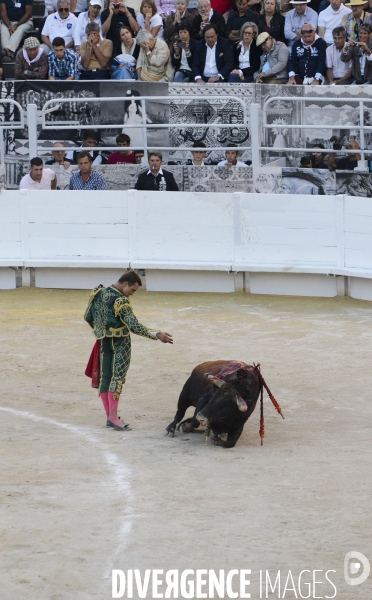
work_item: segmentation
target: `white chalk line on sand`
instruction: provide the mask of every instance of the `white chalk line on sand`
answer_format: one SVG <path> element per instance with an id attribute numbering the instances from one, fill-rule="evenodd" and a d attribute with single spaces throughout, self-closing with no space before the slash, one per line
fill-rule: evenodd
<path id="1" fill-rule="evenodd" d="M 99 440 L 92 430 L 85 427 L 81 427 L 37 415 L 27 411 L 23 411 L 9 407 L 0 407 L 0 410 L 36 422 L 44 423 L 62 428 L 77 436 L 85 438 L 89 442 L 102 448 L 103 453 L 105 460 L 111 471 L 114 482 L 120 491 L 125 493 L 127 498 L 127 504 L 124 518 L 118 519 L 121 524 L 119 529 L 118 540 L 113 549 L 107 563 L 103 578 L 111 580 L 111 570 L 116 567 L 115 562 L 118 557 L 123 551 L 127 544 L 129 535 L 131 531 L 133 523 L 133 509 L 134 501 L 130 483 L 131 469 L 123 463 L 115 453 L 108 449 L 107 445 Z"/>

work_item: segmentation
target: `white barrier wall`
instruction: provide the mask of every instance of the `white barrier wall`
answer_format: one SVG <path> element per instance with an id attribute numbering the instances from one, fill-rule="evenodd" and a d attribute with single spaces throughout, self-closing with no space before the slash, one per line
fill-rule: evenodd
<path id="1" fill-rule="evenodd" d="M 127 191 L 84 192 L 57 191 L 53 192 L 3 191 L 0 196 L 0 287 L 15 287 L 14 270 L 9 277 L 9 267 L 34 268 L 36 285 L 40 287 L 90 288 L 100 282 L 109 283 L 128 266 L 146 269 L 146 282 L 148 290 L 187 291 L 231 291 L 242 288 L 253 293 L 269 293 L 332 296 L 345 291 L 358 298 L 372 299 L 372 201 L 366 198 L 337 196 L 304 196 L 233 193 L 229 194 L 139 192 Z"/>

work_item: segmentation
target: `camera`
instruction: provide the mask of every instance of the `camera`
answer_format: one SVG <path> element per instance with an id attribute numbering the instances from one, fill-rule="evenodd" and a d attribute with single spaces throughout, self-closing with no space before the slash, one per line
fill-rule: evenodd
<path id="1" fill-rule="evenodd" d="M 114 2 L 113 7 L 116 9 L 120 8 L 120 3 L 115 3 Z"/>
<path id="2" fill-rule="evenodd" d="M 182 40 L 177 40 L 177 47 L 181 49 L 185 49 L 186 47 L 186 43 L 181 41 Z"/>
<path id="3" fill-rule="evenodd" d="M 330 139 L 331 142 L 333 142 L 333 149 L 336 150 L 341 150 L 342 148 L 344 137 L 344 136 L 342 137 L 332 136 Z"/>

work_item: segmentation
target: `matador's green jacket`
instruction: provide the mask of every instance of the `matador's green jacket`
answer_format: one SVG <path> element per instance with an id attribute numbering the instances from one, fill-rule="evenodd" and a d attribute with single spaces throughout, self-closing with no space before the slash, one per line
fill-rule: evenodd
<path id="1" fill-rule="evenodd" d="M 146 327 L 139 322 L 133 312 L 129 299 L 113 286 L 105 288 L 101 284 L 91 292 L 84 318 L 92 328 L 94 336 L 101 341 L 100 359 L 101 371 L 99 392 L 112 391 L 117 397 L 121 392 L 123 383 L 130 364 L 131 348 L 130 332 L 155 340 L 156 336 Z"/>

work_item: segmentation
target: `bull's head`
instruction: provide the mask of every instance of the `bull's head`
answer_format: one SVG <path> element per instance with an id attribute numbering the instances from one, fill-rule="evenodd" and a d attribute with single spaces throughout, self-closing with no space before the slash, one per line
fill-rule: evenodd
<path id="1" fill-rule="evenodd" d="M 214 394 L 208 403 L 196 416 L 197 420 L 205 427 L 212 425 L 222 431 L 227 431 L 240 412 L 246 412 L 248 408 L 246 402 L 237 393 L 236 389 L 231 385 L 223 381 L 210 373 L 206 373 L 205 377 L 211 381 L 216 387 Z"/>

